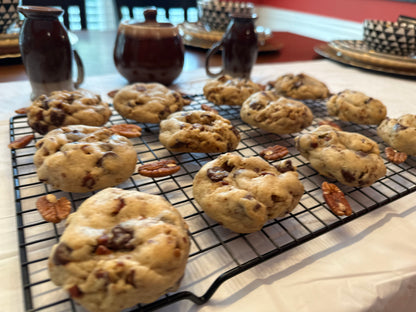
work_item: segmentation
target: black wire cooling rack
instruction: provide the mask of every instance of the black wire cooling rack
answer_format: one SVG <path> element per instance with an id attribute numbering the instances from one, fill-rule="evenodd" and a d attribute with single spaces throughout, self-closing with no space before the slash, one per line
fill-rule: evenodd
<path id="1" fill-rule="evenodd" d="M 269 221 L 259 232 L 248 234 L 237 234 L 225 229 L 206 216 L 195 202 L 192 195 L 192 179 L 203 164 L 215 158 L 219 154 L 191 153 L 171 153 L 158 142 L 159 125 L 139 124 L 143 128 L 142 137 L 131 139 L 137 151 L 139 164 L 165 159 L 175 159 L 181 167 L 180 171 L 171 176 L 156 178 L 144 177 L 136 173 L 119 187 L 161 195 L 178 209 L 189 225 L 191 236 L 191 249 L 185 275 L 177 292 L 167 294 L 151 304 L 133 307 L 127 311 L 152 311 L 180 300 L 190 300 L 197 304 L 204 304 L 225 281 L 273 257 L 357 218 L 369 212 L 416 190 L 416 158 L 409 157 L 406 162 L 398 165 L 385 161 L 388 173 L 370 187 L 355 188 L 337 184 L 345 194 L 354 212 L 350 217 L 334 215 L 324 202 L 320 186 L 325 179 L 316 172 L 294 147 L 295 134 L 285 135 L 270 134 L 242 122 L 239 113 L 240 107 L 228 106 L 215 106 L 221 115 L 231 121 L 241 134 L 241 141 L 235 153 L 245 157 L 258 155 L 265 147 L 277 144 L 288 147 L 289 153 L 284 159 L 290 159 L 297 168 L 300 179 L 306 190 L 298 206 L 287 216 Z M 36 209 L 35 202 L 41 196 L 52 193 L 59 197 L 64 196 L 71 200 L 73 211 L 93 193 L 82 194 L 57 191 L 38 181 L 33 161 L 36 141 L 42 137 L 28 128 L 26 116 L 16 116 L 10 119 L 10 137 L 12 141 L 28 134 L 35 134 L 35 140 L 26 147 L 11 151 L 12 167 L 16 205 L 17 227 L 25 306 L 27 311 L 76 311 L 78 308 L 65 292 L 50 281 L 47 269 L 47 261 L 51 246 L 57 242 L 64 229 L 64 222 L 53 224 L 44 221 Z M 358 132 L 376 141 L 383 152 L 385 146 L 372 127 L 336 121 L 345 131 Z M 312 110 L 315 118 L 312 125 L 303 131 L 309 131 L 316 127 L 320 121 L 333 119 L 328 116 L 323 101 L 304 101 Z M 192 102 L 185 110 L 199 109 L 202 104 L 212 105 L 202 96 L 191 96 Z M 114 112 L 109 123 L 133 123 Z M 213 270 L 201 270 L 207 262 Z"/>

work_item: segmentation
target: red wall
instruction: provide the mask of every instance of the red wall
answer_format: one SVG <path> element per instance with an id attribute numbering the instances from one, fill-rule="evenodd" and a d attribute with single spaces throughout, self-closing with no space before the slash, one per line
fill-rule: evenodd
<path id="1" fill-rule="evenodd" d="M 416 17 L 416 3 L 403 2 L 388 0 L 248 0 L 248 2 L 252 2 L 259 5 L 265 5 L 285 9 L 326 16 L 348 20 L 361 22 L 366 19 L 379 19 L 395 21 L 399 15 L 404 15 Z"/>

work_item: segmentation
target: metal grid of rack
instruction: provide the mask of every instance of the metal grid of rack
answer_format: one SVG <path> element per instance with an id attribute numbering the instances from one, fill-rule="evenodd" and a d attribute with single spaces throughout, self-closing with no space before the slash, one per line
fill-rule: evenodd
<path id="1" fill-rule="evenodd" d="M 296 134 L 278 135 L 264 132 L 241 121 L 238 106 L 214 106 L 224 118 L 229 119 L 241 134 L 241 141 L 235 153 L 246 157 L 255 156 L 266 147 L 277 144 L 288 147 L 289 153 L 285 158 L 291 159 L 305 188 L 305 192 L 298 206 L 288 216 L 268 221 L 260 232 L 248 234 L 238 234 L 225 229 L 206 216 L 194 200 L 192 194 L 192 180 L 202 165 L 218 156 L 218 154 L 192 153 L 173 153 L 164 148 L 158 140 L 159 125 L 139 124 L 143 129 L 141 138 L 132 139 L 138 155 L 138 164 L 165 159 L 175 159 L 181 167 L 180 171 L 170 176 L 158 178 L 144 177 L 136 173 L 118 187 L 132 189 L 162 196 L 178 209 L 189 225 L 191 236 L 191 250 L 185 275 L 177 292 L 167 294 L 153 303 L 132 308 L 127 311 L 151 311 L 180 300 L 190 300 L 198 304 L 207 302 L 223 282 L 265 261 L 359 217 L 369 212 L 416 190 L 416 159 L 410 156 L 406 162 L 398 165 L 385 161 L 388 173 L 370 187 L 355 188 L 337 184 L 345 194 L 353 210 L 353 214 L 347 217 L 335 215 L 325 204 L 320 187 L 325 178 L 319 175 L 299 153 L 293 144 Z M 59 197 L 64 196 L 71 200 L 74 212 L 90 194 L 67 193 L 52 189 L 38 180 L 33 162 L 36 141 L 42 137 L 35 133 L 35 141 L 23 148 L 11 151 L 20 257 L 25 305 L 27 311 L 65 310 L 76 311 L 77 307 L 65 291 L 54 285 L 49 279 L 47 264 L 50 249 L 58 240 L 64 229 L 64 222 L 57 224 L 45 222 L 36 209 L 35 203 L 38 197 L 51 193 Z M 336 121 L 345 131 L 358 132 L 376 141 L 382 152 L 385 146 L 377 135 L 375 126 L 366 126 Z M 12 141 L 26 134 L 34 134 L 27 124 L 26 116 L 15 116 L 10 121 L 10 136 Z M 315 118 L 312 125 L 303 131 L 311 131 L 321 120 L 333 120 L 327 115 L 325 104 L 319 101 L 304 101 L 312 110 Z M 202 96 L 191 96 L 192 102 L 185 110 L 199 109 L 201 104 L 212 105 Z M 114 112 L 109 122 L 113 124 L 131 122 Z M 209 262 L 216 270 L 209 271 L 197 269 Z"/>

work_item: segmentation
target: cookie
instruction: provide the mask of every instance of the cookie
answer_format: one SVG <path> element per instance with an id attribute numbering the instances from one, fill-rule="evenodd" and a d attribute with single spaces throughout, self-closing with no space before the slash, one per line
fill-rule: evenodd
<path id="1" fill-rule="evenodd" d="M 267 221 L 274 218 L 283 216 L 295 208 L 304 192 L 304 188 L 298 177 L 296 170 L 289 160 L 282 161 L 275 167 L 259 157 L 252 157 L 244 158 L 238 155 L 227 153 L 207 163 L 198 171 L 193 182 L 193 194 L 195 199 L 207 215 L 225 227 L 237 233 L 250 233 L 260 230 Z"/>
<path id="2" fill-rule="evenodd" d="M 137 83 L 123 87 L 115 94 L 113 102 L 114 107 L 120 115 L 126 118 L 134 120 L 138 122 L 159 124 L 158 123 L 172 113 L 181 110 L 183 106 L 190 103 L 190 100 L 185 100 L 179 92 L 169 89 L 163 85 L 158 83 Z"/>
<path id="3" fill-rule="evenodd" d="M 154 301 L 167 292 L 176 290 L 184 273 L 189 253 L 190 243 L 186 223 L 174 207 L 160 196 L 108 187 L 84 201 L 75 213 L 70 214 L 64 231 L 57 244 L 53 246 L 48 261 L 49 274 L 52 282 L 66 290 L 74 300 L 92 312 L 110 312 L 119 311 L 139 303 L 148 303 Z"/>
<path id="4" fill-rule="evenodd" d="M 312 100 L 320 99 L 324 99 L 328 97 L 330 93 L 326 85 L 322 82 L 314 78 L 303 73 L 297 75 L 291 74 L 286 74 L 277 78 L 276 80 L 268 83 L 268 88 L 272 89 L 278 94 L 287 97 L 303 100 L 311 99 Z"/>
<path id="5" fill-rule="evenodd" d="M 39 180 L 50 185 L 54 188 L 70 192 L 87 192 L 97 190 L 116 185 L 128 179 L 134 171 L 137 160 L 137 155 L 131 142 L 126 137 L 115 134 L 107 128 L 75 125 L 59 128 L 51 131 L 35 144 L 37 149 L 34 156 L 34 162 Z"/>
<path id="6" fill-rule="evenodd" d="M 203 88 L 203 93 L 207 100 L 217 105 L 237 105 L 241 106 L 244 101 L 252 94 L 262 90 L 261 86 L 248 79 L 234 78 L 228 75 L 224 75 L 214 79 L 208 81 Z"/>
<path id="7" fill-rule="evenodd" d="M 306 105 L 299 101 L 279 96 L 270 91 L 261 91 L 250 96 L 243 104 L 240 113 L 241 119 L 250 125 L 255 126 L 268 132 L 279 134 L 285 134 L 298 132 L 312 124 L 313 116 L 311 111 Z"/>
<path id="8" fill-rule="evenodd" d="M 382 102 L 366 95 L 362 92 L 349 90 L 347 89 L 330 97 L 326 104 L 329 115 L 335 116 L 343 121 L 347 121 L 359 124 L 378 125 L 381 121 L 385 119 L 387 111 L 386 108 Z"/>
<path id="9" fill-rule="evenodd" d="M 386 174 L 386 168 L 383 160 L 380 156 L 380 152 L 377 143 L 361 134 L 339 131 L 328 125 L 324 125 L 317 128 L 312 132 L 299 135 L 295 139 L 295 143 L 296 147 L 302 156 L 309 160 L 312 167 L 322 175 L 329 178 L 335 179 L 341 183 L 349 186 L 360 187 L 370 186 L 377 180 Z"/>
<path id="10" fill-rule="evenodd" d="M 102 126 L 108 121 L 111 115 L 111 111 L 107 103 L 102 101 L 100 96 L 83 89 L 79 89 L 75 91 L 54 91 L 47 95 L 41 95 L 33 101 L 27 112 L 28 124 L 32 129 L 41 134 L 45 134 L 51 130 L 64 126 L 71 125 L 77 125 Z"/>
<path id="11" fill-rule="evenodd" d="M 387 144 L 393 148 L 408 155 L 416 156 L 416 114 L 406 114 L 397 118 L 387 118 L 381 122 L 377 129 L 377 133 L 383 140 Z"/>
<path id="12" fill-rule="evenodd" d="M 174 113 L 160 123 L 159 141 L 169 150 L 175 152 L 215 153 L 231 151 L 235 150 L 240 141 L 240 136 L 238 130 L 232 125 L 230 121 L 211 111 L 195 110 L 191 111 L 185 111 Z"/>

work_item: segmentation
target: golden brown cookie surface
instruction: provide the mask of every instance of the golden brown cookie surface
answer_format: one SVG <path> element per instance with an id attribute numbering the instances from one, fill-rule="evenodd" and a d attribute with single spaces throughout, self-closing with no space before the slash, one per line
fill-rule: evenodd
<path id="1" fill-rule="evenodd" d="M 32 104 L 27 110 L 28 122 L 29 126 L 37 132 L 41 134 L 45 134 L 49 131 L 63 126 L 72 125 L 77 125 L 102 126 L 110 119 L 111 113 L 108 103 L 102 101 L 100 96 L 83 89 L 79 89 L 75 91 L 55 91 L 48 95 L 43 95 L 34 100 Z"/>
<path id="2" fill-rule="evenodd" d="M 190 242 L 187 231 L 187 225 L 174 207 L 160 196 L 108 187 L 89 198 L 68 218 L 65 229 L 58 243 L 53 246 L 49 259 L 49 270 L 51 281 L 67 290 L 73 299 L 91 312 L 107 312 L 120 311 L 136 304 L 152 302 L 165 293 L 176 289 L 184 272 L 189 253 Z"/>
<path id="3" fill-rule="evenodd" d="M 137 160 L 137 155 L 131 142 L 126 137 L 115 134 L 109 129 L 102 127 L 78 126 L 80 125 L 59 128 L 51 131 L 36 143 L 37 150 L 34 156 L 34 162 L 39 180 L 61 190 L 71 192 L 88 192 L 119 184 L 129 178 L 134 171 Z"/>
<path id="4" fill-rule="evenodd" d="M 195 176 L 193 184 L 193 195 L 206 214 L 228 229 L 240 233 L 250 233 L 260 230 L 267 220 L 282 216 L 291 211 L 295 208 L 303 194 L 304 188 L 298 177 L 296 170 L 289 161 L 283 161 L 280 166 L 274 167 L 260 157 L 252 157 L 244 158 L 240 156 L 227 153 L 205 164 Z M 277 169 L 281 167 L 281 173 Z"/>

